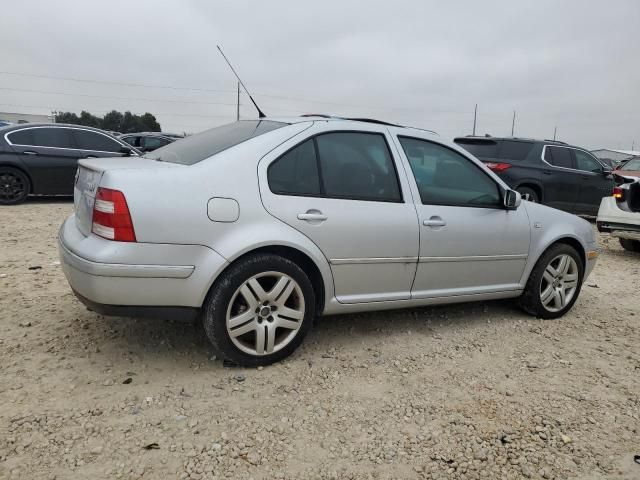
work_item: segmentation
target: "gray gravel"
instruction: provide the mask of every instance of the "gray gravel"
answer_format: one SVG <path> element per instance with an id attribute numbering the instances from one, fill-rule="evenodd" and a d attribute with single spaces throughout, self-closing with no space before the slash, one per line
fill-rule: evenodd
<path id="1" fill-rule="evenodd" d="M 602 238 L 603 255 L 572 313 L 557 321 L 542 321 L 526 316 L 507 301 L 324 318 L 320 320 L 297 354 L 285 362 L 260 369 L 225 368 L 214 356 L 199 326 L 161 321 L 106 318 L 87 311 L 71 294 L 57 262 L 55 246 L 57 227 L 73 207 L 67 201 L 32 201 L 22 206 L 0 209 L 0 403 L 0 478 L 50 479 L 147 478 L 202 479 L 250 478 L 257 479 L 491 479 L 640 478 L 640 465 L 633 463 L 633 455 L 640 452 L 640 317 L 640 256 L 622 251 L 614 240 Z"/>

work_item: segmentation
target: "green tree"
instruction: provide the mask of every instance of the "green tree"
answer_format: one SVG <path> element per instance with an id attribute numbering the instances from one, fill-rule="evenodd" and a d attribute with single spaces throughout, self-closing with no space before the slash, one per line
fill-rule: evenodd
<path id="1" fill-rule="evenodd" d="M 79 124 L 80 122 L 79 118 L 75 113 L 69 112 L 58 112 L 55 116 L 55 121 L 56 123 Z"/>
<path id="2" fill-rule="evenodd" d="M 102 119 L 88 112 L 83 110 L 80 115 L 80 125 L 82 125 L 97 128 L 101 128 L 102 124 Z"/>
<path id="3" fill-rule="evenodd" d="M 160 125 L 157 121 L 154 115 L 147 112 L 140 117 L 141 123 L 145 130 L 143 131 L 148 131 L 157 132 L 161 131 Z"/>
<path id="4" fill-rule="evenodd" d="M 123 114 L 115 110 L 113 110 L 104 115 L 102 122 L 102 128 L 106 130 L 113 131 L 120 131 L 122 124 L 123 118 Z"/>

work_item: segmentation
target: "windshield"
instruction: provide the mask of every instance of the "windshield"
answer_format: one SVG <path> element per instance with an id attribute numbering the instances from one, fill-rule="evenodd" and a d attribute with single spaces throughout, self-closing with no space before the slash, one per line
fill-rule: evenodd
<path id="1" fill-rule="evenodd" d="M 640 171 L 640 159 L 633 159 L 624 164 L 620 169 L 620 170 L 631 171 Z"/>
<path id="2" fill-rule="evenodd" d="M 186 165 L 192 165 L 223 151 L 267 132 L 286 126 L 286 123 L 263 120 L 254 120 L 250 121 L 240 121 L 211 129 L 176 141 L 146 154 L 142 157 L 149 159 Z"/>

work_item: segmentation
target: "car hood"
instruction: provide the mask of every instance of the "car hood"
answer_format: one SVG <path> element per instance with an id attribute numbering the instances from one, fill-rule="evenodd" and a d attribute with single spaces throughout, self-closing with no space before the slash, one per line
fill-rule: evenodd
<path id="1" fill-rule="evenodd" d="M 640 171 L 636 170 L 615 170 L 611 173 L 621 176 L 626 177 L 640 177 Z"/>

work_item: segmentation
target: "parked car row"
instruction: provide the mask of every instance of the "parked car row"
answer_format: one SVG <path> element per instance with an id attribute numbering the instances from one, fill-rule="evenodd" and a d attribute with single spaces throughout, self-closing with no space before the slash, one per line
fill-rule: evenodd
<path id="1" fill-rule="evenodd" d="M 26 199 L 28 195 L 73 195 L 74 179 L 80 158 L 114 157 L 131 155 L 136 156 L 174 141 L 181 136 L 173 134 L 150 133 L 125 135 L 118 137 L 99 129 L 77 125 L 29 123 L 0 127 L 0 205 L 8 205 L 20 203 Z"/>
<path id="2" fill-rule="evenodd" d="M 603 164 L 589 152 L 579 147 L 556 141 L 513 138 L 475 137 L 458 137 L 453 141 L 482 161 L 512 188 L 521 193 L 524 199 L 573 213 L 592 216 L 596 216 L 601 201 L 604 196 L 610 195 L 615 185 L 611 168 Z"/>

